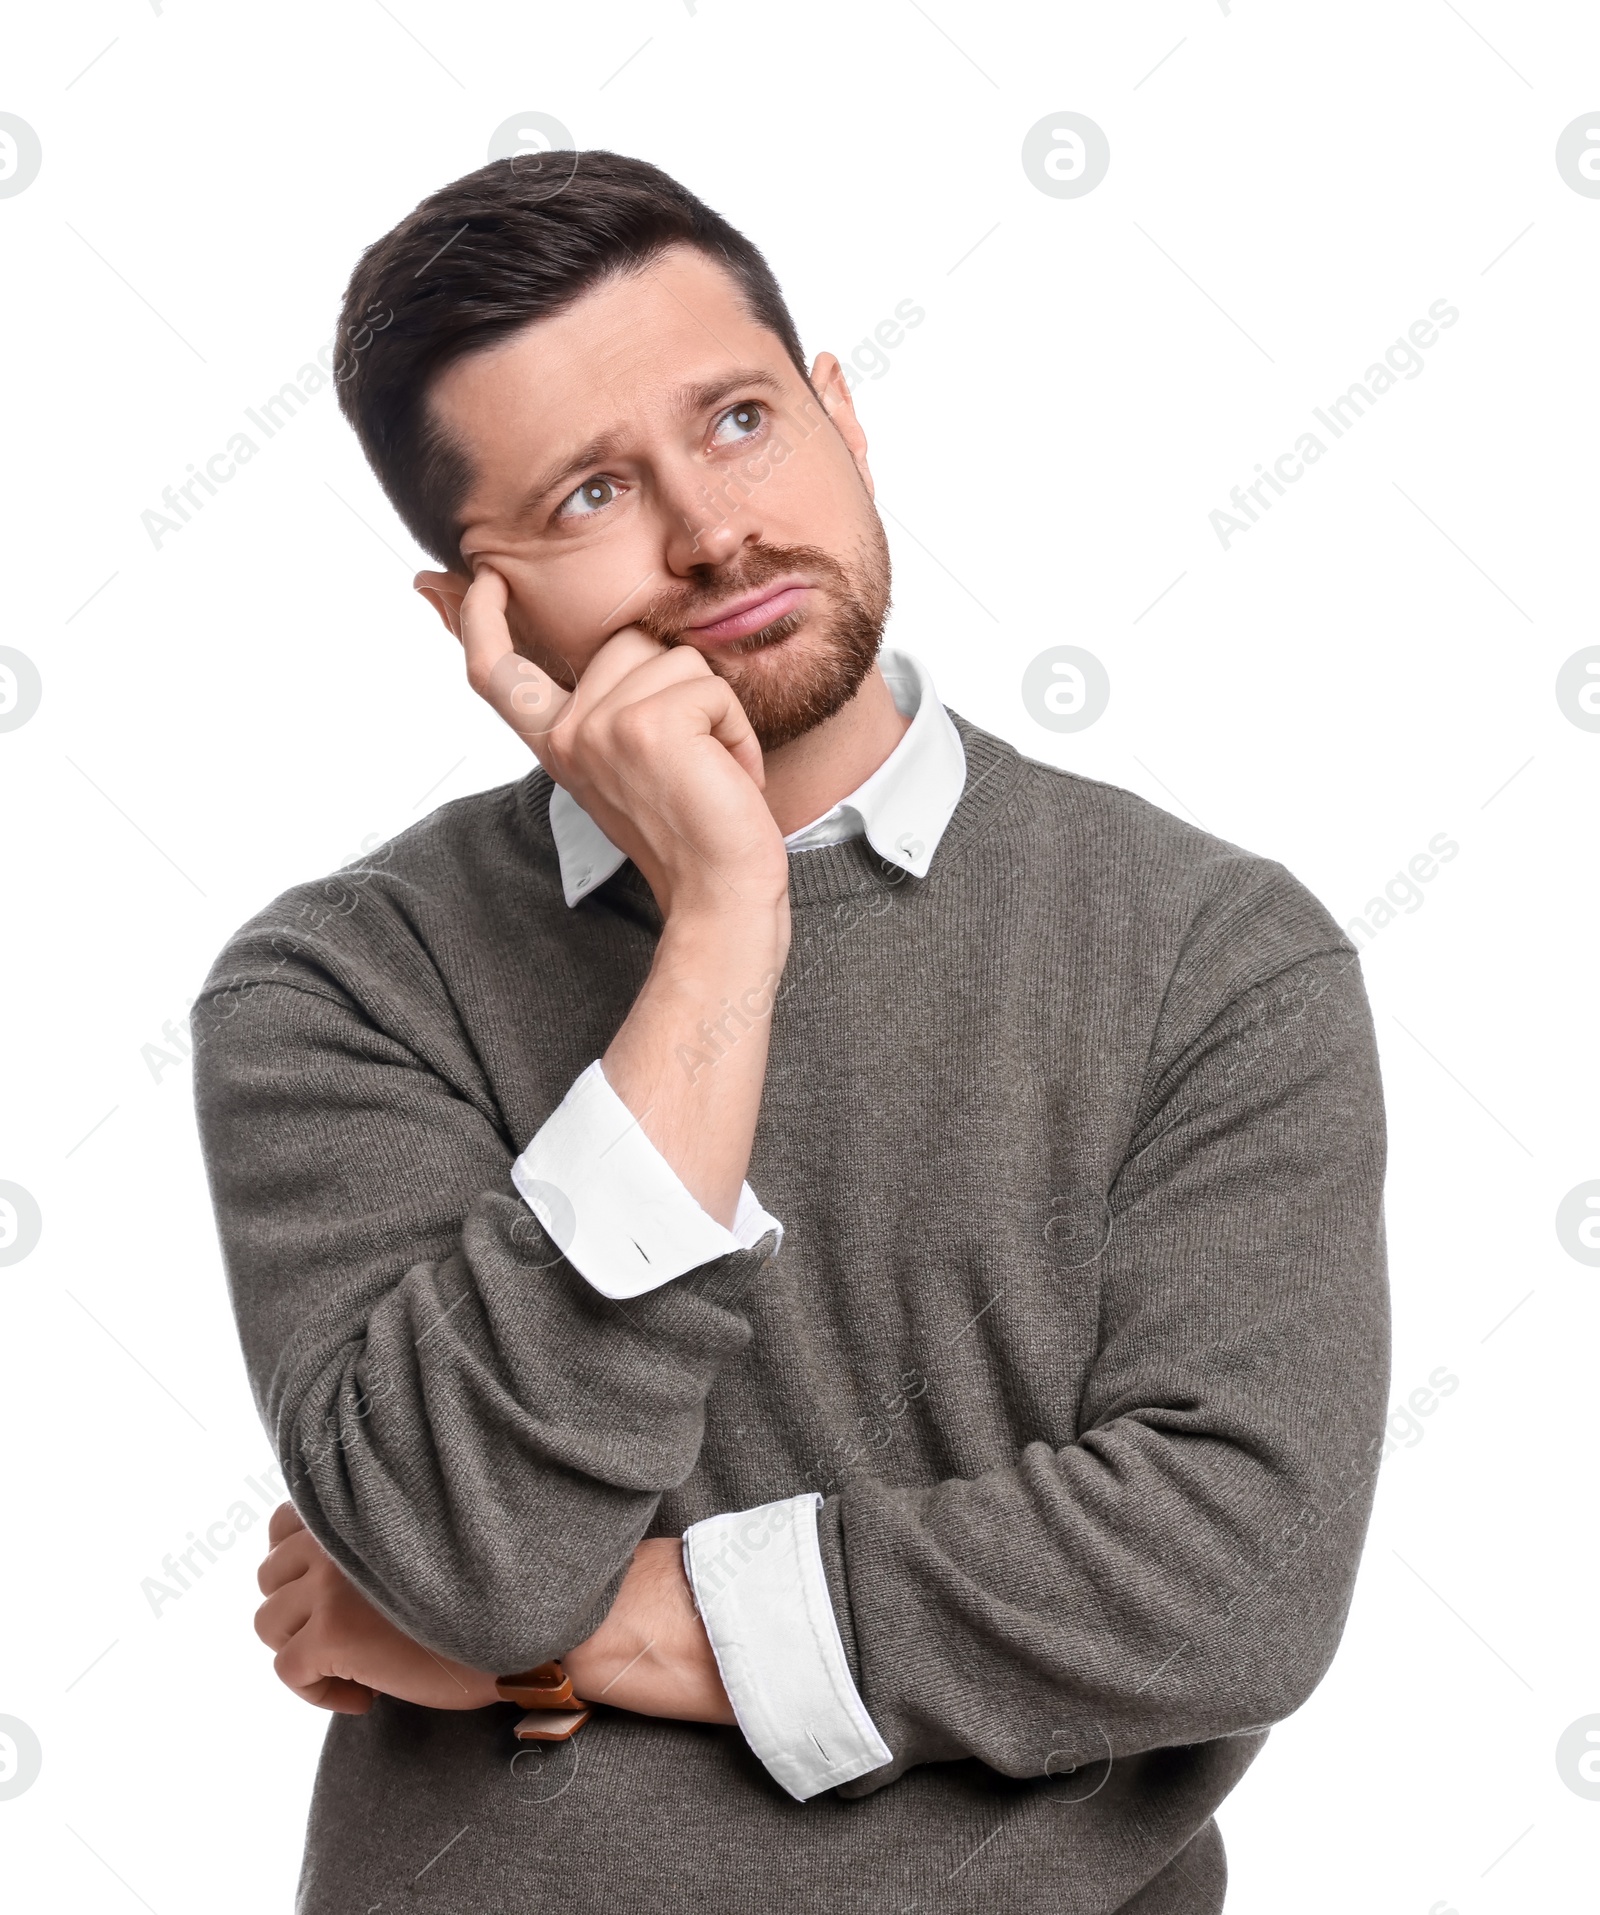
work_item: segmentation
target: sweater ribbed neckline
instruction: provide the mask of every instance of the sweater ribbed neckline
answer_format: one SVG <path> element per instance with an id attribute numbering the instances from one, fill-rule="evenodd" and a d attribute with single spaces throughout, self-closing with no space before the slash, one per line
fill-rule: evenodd
<path id="1" fill-rule="evenodd" d="M 904 870 L 877 854 L 863 834 L 839 843 L 791 852 L 789 860 L 791 909 L 800 911 L 853 894 L 892 889 L 907 881 L 915 885 L 936 882 L 944 865 L 985 828 L 1019 778 L 1024 760 L 1015 748 L 946 708 L 961 737 L 968 770 L 962 794 L 936 850 L 926 879 L 908 879 Z M 523 782 L 524 803 L 555 856 L 547 815 L 553 781 L 541 767 Z M 630 859 L 591 896 L 598 897 L 613 886 L 621 887 L 653 911 L 656 906 L 647 881 Z M 587 898 L 574 909 L 583 910 L 591 901 Z"/>

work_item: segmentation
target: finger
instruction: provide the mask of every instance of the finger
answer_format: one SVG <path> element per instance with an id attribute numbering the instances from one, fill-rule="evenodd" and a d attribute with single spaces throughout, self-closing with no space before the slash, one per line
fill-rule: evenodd
<path id="1" fill-rule="evenodd" d="M 363 1714 L 371 1708 L 374 1692 L 365 1685 L 323 1673 L 304 1649 L 297 1647 L 304 1639 L 307 1632 L 301 1631 L 274 1659 L 275 1673 L 294 1693 L 312 1705 L 340 1713 Z"/>
<path id="2" fill-rule="evenodd" d="M 482 564 L 463 599 L 461 611 L 462 640 L 469 683 L 529 745 L 554 728 L 571 697 L 535 664 L 517 654 L 506 617 L 509 589 L 503 575 Z"/>
<path id="3" fill-rule="evenodd" d="M 292 1502 L 285 1501 L 275 1509 L 269 1521 L 269 1542 L 275 1545 L 296 1531 L 304 1528 L 304 1523 Z"/>
<path id="4" fill-rule="evenodd" d="M 371 1711 L 376 1693 L 365 1685 L 347 1679 L 328 1677 L 302 1693 L 304 1700 L 332 1712 L 359 1715 Z"/>
<path id="5" fill-rule="evenodd" d="M 687 644 L 668 649 L 640 634 L 648 650 L 641 651 L 625 643 L 631 632 L 623 631 L 608 640 L 602 651 L 609 654 L 606 671 L 596 673 L 593 665 L 580 682 L 577 697 L 583 701 L 583 716 L 592 716 L 688 679 L 711 677 L 711 669 L 702 654 Z"/>
<path id="6" fill-rule="evenodd" d="M 328 1659 L 320 1653 L 316 1629 L 304 1627 L 292 1635 L 274 1656 L 274 1671 L 284 1684 L 306 1700 L 312 1700 L 316 1691 L 333 1677 L 328 1667 Z"/>
<path id="7" fill-rule="evenodd" d="M 723 746 L 758 787 L 764 790 L 765 776 L 761 747 L 747 715 L 727 682 L 712 674 L 691 677 L 662 688 L 647 698 L 620 709 L 610 721 L 616 734 L 624 738 L 635 726 L 676 725 L 698 721 L 702 729 Z"/>
<path id="8" fill-rule="evenodd" d="M 763 753 L 752 723 L 732 686 L 708 668 L 705 708 L 711 716 L 711 735 L 725 747 L 761 790 L 766 786 Z"/>
<path id="9" fill-rule="evenodd" d="M 308 1532 L 300 1531 L 290 1536 L 276 1546 L 263 1561 L 257 1572 L 258 1587 L 264 1596 L 269 1596 L 287 1583 L 304 1577 L 322 1552 Z"/>
<path id="10" fill-rule="evenodd" d="M 253 1619 L 254 1632 L 263 1643 L 276 1652 L 282 1650 L 310 1618 L 316 1606 L 315 1597 L 305 1579 L 301 1578 L 280 1588 L 258 1607 Z"/>
<path id="11" fill-rule="evenodd" d="M 655 660 L 671 656 L 669 649 L 634 625 L 627 625 L 611 634 L 597 650 L 580 678 L 574 696 L 574 715 L 586 715 L 637 669 Z"/>

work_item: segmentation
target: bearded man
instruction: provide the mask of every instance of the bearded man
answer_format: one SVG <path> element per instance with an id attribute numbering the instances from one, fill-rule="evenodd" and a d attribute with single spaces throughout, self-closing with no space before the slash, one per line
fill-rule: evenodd
<path id="1" fill-rule="evenodd" d="M 990 1911 L 1202 1915 L 1221 1908 L 1226 1871 L 1214 1813 L 1278 1721 L 1310 1695 L 1341 1634 L 1368 1513 L 1388 1380 L 1380 1075 L 1354 947 L 1284 866 L 1199 831 L 1128 792 L 1037 763 L 943 706 L 922 663 L 881 646 L 891 575 L 862 432 L 837 358 L 806 359 L 778 286 L 757 248 L 679 184 L 640 160 L 588 152 L 497 162 L 437 192 L 362 256 L 346 296 L 337 369 L 343 408 L 400 517 L 440 566 L 416 581 L 463 650 L 467 678 L 537 755 L 521 781 L 446 805 L 351 869 L 287 892 L 229 942 L 196 1007 L 197 1107 L 249 1375 L 294 1498 L 275 1518 L 257 1626 L 295 1692 L 332 1712 L 306 1842 L 301 1915 L 408 1905 L 449 1910 Z M 566 1710 L 542 1741 L 513 1733 L 531 1696 Z"/>

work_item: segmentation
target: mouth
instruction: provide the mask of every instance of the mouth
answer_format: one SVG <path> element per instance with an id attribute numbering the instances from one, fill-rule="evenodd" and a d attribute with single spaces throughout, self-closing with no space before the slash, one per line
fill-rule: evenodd
<path id="1" fill-rule="evenodd" d="M 682 637 L 698 647 L 732 643 L 748 637 L 804 608 L 810 588 L 802 582 L 791 580 L 765 586 L 732 602 L 721 610 L 716 619 L 682 628 Z"/>

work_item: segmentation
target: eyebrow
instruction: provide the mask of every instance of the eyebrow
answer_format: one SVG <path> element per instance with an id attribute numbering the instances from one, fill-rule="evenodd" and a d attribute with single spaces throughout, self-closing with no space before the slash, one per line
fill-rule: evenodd
<path id="1" fill-rule="evenodd" d="M 619 430 L 598 434 L 569 456 L 565 456 L 541 473 L 524 495 L 512 518 L 519 523 L 532 515 L 553 490 L 575 481 L 616 455 L 623 445 L 623 435 Z M 741 389 L 757 388 L 774 395 L 782 394 L 781 382 L 770 372 L 760 368 L 740 367 L 717 377 L 681 386 L 669 401 L 673 416 L 681 421 L 712 407 Z"/>

